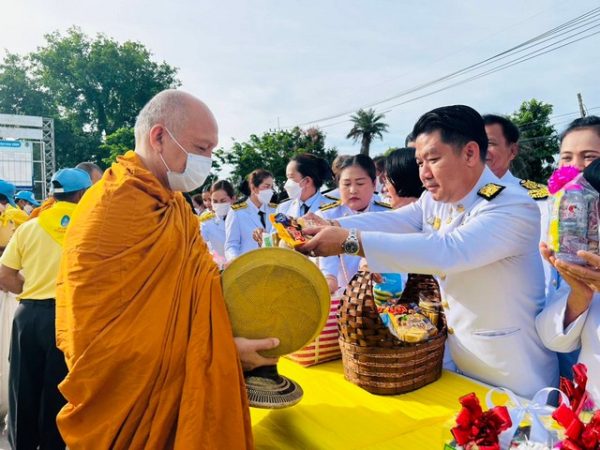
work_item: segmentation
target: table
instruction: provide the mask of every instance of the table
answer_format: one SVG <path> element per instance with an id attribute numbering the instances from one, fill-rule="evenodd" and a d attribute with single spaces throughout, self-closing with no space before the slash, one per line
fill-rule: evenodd
<path id="1" fill-rule="evenodd" d="M 376 396 L 344 380 L 341 360 L 305 368 L 282 357 L 278 366 L 280 373 L 298 382 L 304 390 L 304 397 L 300 403 L 291 408 L 276 410 L 251 409 L 251 413 L 256 449 L 260 450 L 281 449 L 383 449 L 442 450 L 444 441 L 450 438 L 450 428 L 453 424 L 453 419 L 460 408 L 458 397 L 474 391 L 483 402 L 489 388 L 483 384 L 451 372 L 444 371 L 440 380 L 414 392 L 393 396 Z"/>

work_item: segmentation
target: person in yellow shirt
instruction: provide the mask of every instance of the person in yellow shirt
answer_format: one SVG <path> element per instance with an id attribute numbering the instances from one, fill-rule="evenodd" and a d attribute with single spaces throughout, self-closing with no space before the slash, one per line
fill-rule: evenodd
<path id="1" fill-rule="evenodd" d="M 15 191 L 15 185 L 4 180 L 0 180 L 0 254 L 1 254 L 18 226 L 27 221 L 28 217 L 27 213 L 18 208 L 14 201 Z"/>
<path id="2" fill-rule="evenodd" d="M 55 335 L 55 307 L 56 283 L 62 252 L 63 239 L 75 207 L 91 183 L 89 175 L 80 169 L 62 169 L 52 177 L 52 192 L 55 203 L 36 218 L 25 223 L 17 229 L 0 260 L 0 288 L 15 293 L 19 303 L 13 322 L 10 354 L 8 436 L 13 449 L 64 449 L 65 445 L 57 429 L 56 417 L 65 402 L 57 387 L 67 374 L 64 356 L 56 346 Z"/>
<path id="3" fill-rule="evenodd" d="M 40 206 L 40 203 L 36 200 L 33 192 L 29 191 L 19 191 L 15 196 L 15 200 L 18 207 L 22 210 L 28 215 L 33 211 L 33 209 Z"/>

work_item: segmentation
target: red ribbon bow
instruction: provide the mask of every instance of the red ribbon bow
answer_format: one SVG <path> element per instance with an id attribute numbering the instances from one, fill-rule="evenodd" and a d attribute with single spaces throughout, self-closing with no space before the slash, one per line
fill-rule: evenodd
<path id="1" fill-rule="evenodd" d="M 468 450 L 476 445 L 479 450 L 499 450 L 499 434 L 513 425 L 509 415 L 508 410 L 505 406 L 497 406 L 487 411 L 483 412 L 478 397 L 473 393 L 464 396 L 459 399 L 462 408 L 456 419 L 457 426 L 451 429 L 451 431 L 458 445 L 464 446 Z"/>
<path id="2" fill-rule="evenodd" d="M 588 381 L 586 364 L 578 363 L 573 366 L 573 382 L 567 378 L 561 377 L 560 382 L 560 390 L 565 393 L 571 405 L 573 412 L 578 416 L 587 404 L 591 401 L 589 395 L 586 391 L 587 379 Z"/>
<path id="3" fill-rule="evenodd" d="M 563 404 L 556 409 L 552 416 L 559 424 L 565 428 L 565 432 L 566 438 L 561 442 L 563 450 L 600 450 L 600 410 L 595 412 L 590 422 L 585 426 L 572 409 Z"/>

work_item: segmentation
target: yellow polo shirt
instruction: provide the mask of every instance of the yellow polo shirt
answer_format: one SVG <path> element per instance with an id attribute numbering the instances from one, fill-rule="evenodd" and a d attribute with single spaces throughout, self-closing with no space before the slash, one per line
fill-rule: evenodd
<path id="1" fill-rule="evenodd" d="M 28 221 L 18 227 L 0 258 L 0 264 L 16 270 L 21 270 L 25 280 L 22 293 L 18 295 L 16 299 L 46 299 L 55 298 L 56 292 L 56 282 L 63 248 L 38 224 L 38 217 Z"/>

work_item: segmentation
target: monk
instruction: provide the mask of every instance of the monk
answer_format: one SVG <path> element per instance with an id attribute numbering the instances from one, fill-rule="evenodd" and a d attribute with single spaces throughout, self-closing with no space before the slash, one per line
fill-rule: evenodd
<path id="1" fill-rule="evenodd" d="M 59 387 L 68 402 L 56 418 L 60 431 L 69 449 L 239 449 L 253 447 L 249 413 L 242 370 L 275 363 L 273 359 L 260 357 L 256 351 L 277 347 L 277 339 L 249 340 L 233 337 L 223 297 L 219 272 L 198 231 L 197 220 L 180 191 L 190 191 L 202 185 L 210 170 L 210 158 L 217 141 L 217 124 L 208 107 L 198 99 L 181 91 L 169 90 L 157 94 L 140 112 L 135 126 L 136 148 L 119 159 L 86 194 L 74 214 L 65 239 L 63 258 L 57 286 L 56 344 L 64 352 L 69 373 Z"/>

